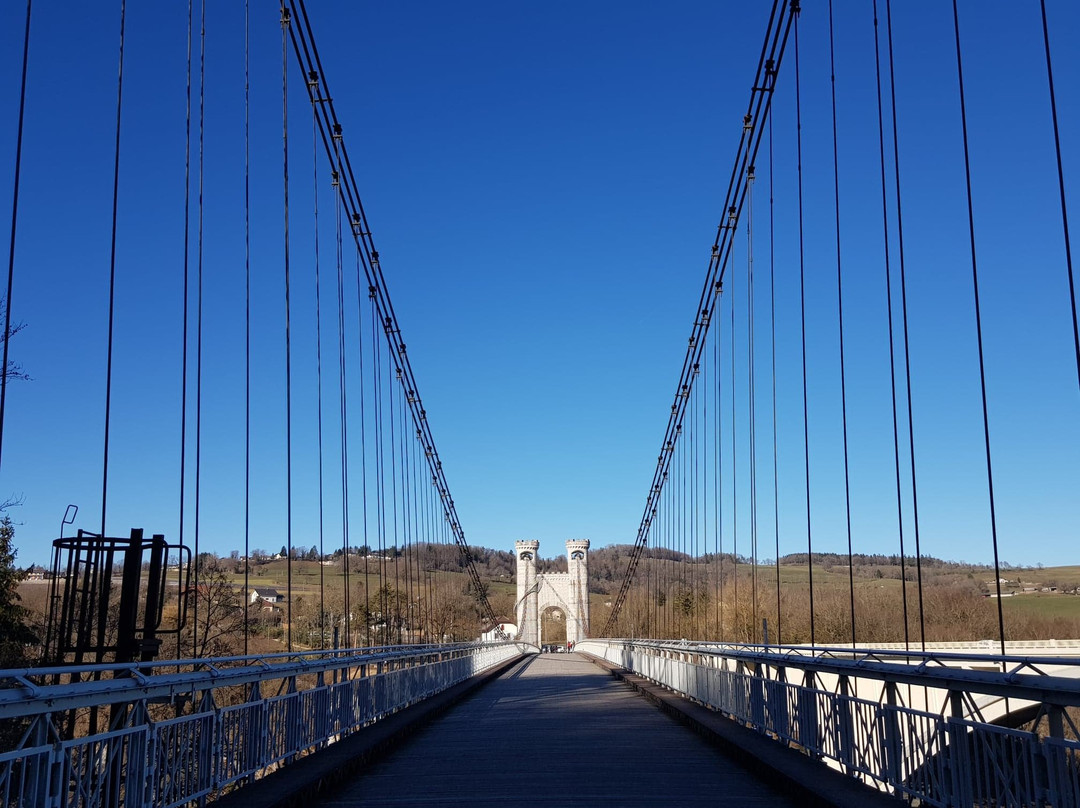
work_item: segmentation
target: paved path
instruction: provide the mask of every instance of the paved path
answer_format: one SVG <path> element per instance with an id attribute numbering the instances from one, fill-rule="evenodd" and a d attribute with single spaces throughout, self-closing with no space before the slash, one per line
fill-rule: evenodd
<path id="1" fill-rule="evenodd" d="M 612 677 L 578 655 L 548 654 L 533 656 L 489 684 L 417 734 L 338 793 L 317 804 L 329 807 L 426 805 L 511 806 L 731 806 L 795 806 L 799 804 L 749 774 Z"/>

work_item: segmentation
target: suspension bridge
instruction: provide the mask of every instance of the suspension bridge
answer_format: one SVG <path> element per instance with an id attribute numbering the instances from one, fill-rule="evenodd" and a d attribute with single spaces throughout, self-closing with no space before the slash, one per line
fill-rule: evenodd
<path id="1" fill-rule="evenodd" d="M 781 0 L 754 9 L 583 16 L 589 39 L 557 39 L 533 17 L 492 13 L 492 62 L 452 49 L 457 16 L 391 22 L 375 9 L 362 32 L 336 26 L 331 6 L 194 3 L 150 10 L 130 4 L 78 18 L 29 2 L 4 31 L 3 137 L 10 202 L 0 395 L 0 481 L 44 570 L 34 642 L 4 638 L 0 690 L 0 801 L 6 806 L 356 805 L 490 803 L 1080 806 L 1080 637 L 1026 636 L 1010 600 L 1010 560 L 1054 553 L 1072 562 L 1080 517 L 1080 337 L 1069 220 L 1076 170 L 1080 15 L 1066 2 L 908 4 Z M 555 336 L 537 349 L 513 324 L 539 322 L 529 304 L 577 332 L 567 356 L 587 367 L 576 405 L 604 415 L 546 477 L 602 495 L 633 455 L 641 483 L 609 537 L 567 538 L 565 566 L 539 558 L 540 541 L 520 535 L 507 559 L 469 540 L 450 483 L 480 445 L 515 454 L 488 392 L 513 383 L 511 363 L 484 358 L 478 373 L 448 335 L 474 330 L 513 353 L 558 349 Z M 600 93 L 579 106 L 551 43 L 583 47 L 612 89 L 631 72 L 654 106 L 633 120 L 659 163 L 707 130 L 707 165 L 672 181 L 637 144 L 593 187 L 589 173 L 624 130 L 554 180 L 527 169 L 540 140 L 499 144 L 511 129 L 556 142 L 555 121 L 602 126 L 616 105 Z M 453 110 L 485 76 L 523 64 L 555 83 L 566 108 L 534 114 L 515 78 L 472 99 L 499 108 L 514 126 L 453 139 Z M 493 280 L 470 280 L 462 210 L 507 207 L 550 185 L 523 232 L 484 233 L 482 243 L 508 256 Z M 618 242 L 571 265 L 624 267 L 597 283 L 563 274 L 554 208 Z M 418 195 L 446 181 L 424 156 L 448 142 L 474 146 L 453 201 L 433 210 Z M 986 561 L 986 578 L 939 594 L 930 563 L 960 551 Z M 680 299 L 655 366 L 651 347 L 623 365 L 612 357 L 665 311 L 668 290 Z M 661 441 L 638 454 L 617 409 L 641 399 Z M 472 499 L 495 498 L 509 462 L 461 485 Z M 419 110 L 400 82 L 414 68 L 440 88 Z M 603 581 L 589 553 L 616 543 L 617 577 Z M 857 576 L 865 555 L 890 558 L 896 578 Z M 455 288 L 496 310 L 480 325 L 451 296 Z M 709 70 L 697 105 L 667 88 Z M 381 199 L 431 214 L 382 224 Z M 540 256 L 524 286 L 497 286 L 533 251 Z M 438 445 L 434 428 L 458 419 L 476 432 Z M 412 273 L 410 263 L 453 267 L 453 283 Z M 542 426 L 541 410 L 521 401 L 515 430 Z M 417 126 L 378 140 L 394 109 Z M 392 179 L 413 169 L 422 177 L 401 200 Z M 577 371 L 562 363 L 542 382 L 570 386 Z M 596 433 L 615 436 L 601 480 Z M 635 299 L 649 314 L 600 319 Z M 734 13 L 716 49 L 704 33 Z M 565 624 L 557 644 L 546 634 L 553 611 Z M 640 190 L 656 211 L 617 200 Z M 325 44 L 365 50 L 352 64 Z M 608 198 L 578 201 L 578 183 Z M 379 72 L 393 50 L 413 55 Z M 679 52 L 685 75 L 662 71 Z"/>

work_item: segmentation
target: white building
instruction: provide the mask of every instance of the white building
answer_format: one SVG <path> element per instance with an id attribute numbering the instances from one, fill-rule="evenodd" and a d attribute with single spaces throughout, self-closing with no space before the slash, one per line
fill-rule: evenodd
<path id="1" fill-rule="evenodd" d="M 249 603 L 253 604 L 260 600 L 269 603 L 278 603 L 284 600 L 283 596 L 275 589 L 271 588 L 260 588 L 252 589 L 249 596 Z"/>

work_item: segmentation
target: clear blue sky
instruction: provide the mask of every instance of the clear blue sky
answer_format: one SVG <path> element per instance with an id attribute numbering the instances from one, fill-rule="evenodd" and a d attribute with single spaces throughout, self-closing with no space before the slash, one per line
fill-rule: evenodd
<path id="1" fill-rule="evenodd" d="M 311 2 L 313 24 L 391 293 L 469 543 L 508 549 L 517 538 L 540 538 L 545 556 L 577 536 L 600 545 L 634 540 L 707 262 L 768 13 L 767 3 L 372 3 Z M 81 507 L 76 527 L 99 526 L 104 366 L 118 7 L 38 7 L 34 19 L 13 314 L 27 326 L 10 347 L 35 380 L 10 386 L 0 493 L 26 497 L 14 511 L 21 562 L 45 562 L 68 503 Z M 1002 556 L 1013 563 L 1079 564 L 1080 415 L 1038 3 L 963 2 L 965 65 Z M 955 559 L 990 561 L 951 9 L 941 2 L 904 3 L 894 10 L 916 433 L 924 553 Z M 127 25 L 109 533 L 123 535 L 133 526 L 177 536 L 186 4 L 130 4 Z M 838 2 L 837 15 L 842 228 L 855 550 L 896 552 L 872 22 L 868 3 Z M 214 3 L 207 20 L 203 548 L 225 552 L 243 546 L 243 7 Z M 280 32 L 274 5 L 252 3 L 252 196 L 255 425 L 252 546 L 275 550 L 284 543 Z M 839 551 L 844 546 L 826 4 L 808 0 L 802 22 L 811 436 L 816 549 Z M 789 48 L 776 98 L 776 237 L 781 553 L 804 549 L 794 156 L 793 53 Z M 310 122 L 299 74 L 290 63 L 293 189 L 295 495 L 294 544 L 314 543 L 314 362 Z M 1080 229 L 1075 188 L 1080 170 L 1080 9 L 1062 1 L 1048 2 L 1072 229 Z M 22 17 L 13 11 L 0 34 L 0 219 L 7 244 Z M 760 532 L 772 535 L 767 352 L 767 285 L 758 274 L 759 386 Z M 755 213 L 757 273 L 768 269 L 764 183 Z M 331 271 L 329 197 L 321 195 L 324 269 Z"/>

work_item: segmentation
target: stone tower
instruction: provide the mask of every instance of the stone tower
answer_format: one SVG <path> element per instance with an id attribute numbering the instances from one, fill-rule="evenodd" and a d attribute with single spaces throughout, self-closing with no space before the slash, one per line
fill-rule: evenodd
<path id="1" fill-rule="evenodd" d="M 536 567 L 539 540 L 515 541 L 517 561 L 517 595 L 515 615 L 519 627 L 518 638 L 523 642 L 538 646 L 541 642 L 541 615 L 550 607 L 558 607 L 566 617 L 567 642 L 575 643 L 587 637 L 589 628 L 588 559 L 589 539 L 573 539 L 566 542 L 568 573 L 537 574 Z"/>
<path id="2" fill-rule="evenodd" d="M 536 560 L 540 542 L 536 540 L 520 540 L 515 542 L 515 550 L 517 558 L 517 596 L 515 608 L 515 618 L 519 627 L 518 638 L 523 642 L 534 645 L 539 645 L 539 630 L 538 587 L 536 568 Z"/>
<path id="3" fill-rule="evenodd" d="M 590 542 L 586 538 L 566 541 L 568 565 L 568 605 L 570 609 L 567 613 L 567 640 L 575 643 L 588 637 L 589 623 L 588 569 L 588 553 Z"/>

